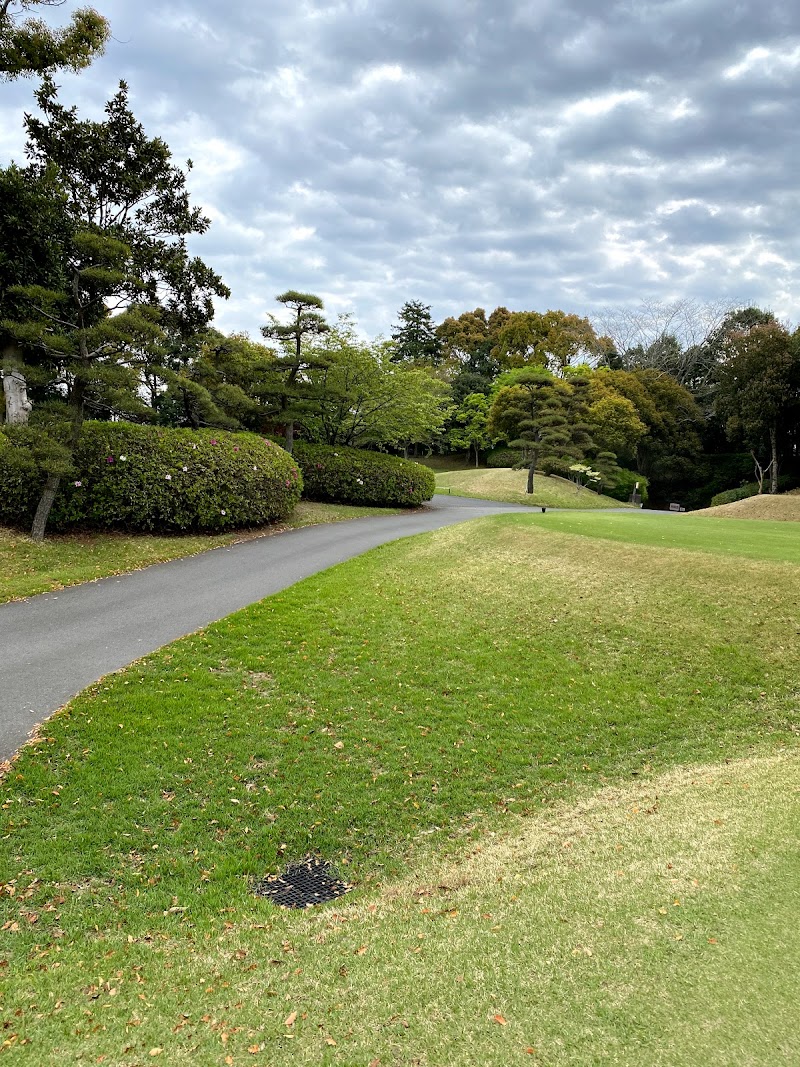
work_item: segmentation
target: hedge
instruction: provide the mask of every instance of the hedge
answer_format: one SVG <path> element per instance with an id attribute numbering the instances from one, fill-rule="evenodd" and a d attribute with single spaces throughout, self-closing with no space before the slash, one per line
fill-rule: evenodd
<path id="1" fill-rule="evenodd" d="M 637 483 L 639 484 L 639 493 L 643 504 L 646 505 L 648 501 L 648 479 L 641 474 L 624 468 L 620 468 L 611 475 L 612 481 L 610 485 L 606 482 L 603 491 L 605 495 L 621 501 L 629 501 Z"/>
<path id="2" fill-rule="evenodd" d="M 304 484 L 304 498 L 316 501 L 368 506 L 405 507 L 417 506 L 433 497 L 435 489 L 435 476 L 429 468 L 414 462 L 385 454 L 341 446 L 329 446 L 296 441 L 292 455 L 301 468 Z"/>
<path id="3" fill-rule="evenodd" d="M 302 478 L 292 457 L 277 445 L 255 434 L 161 428 L 126 423 L 86 422 L 73 458 L 74 470 L 64 477 L 47 526 L 55 531 L 75 527 L 170 532 L 217 530 L 263 525 L 290 514 L 302 492 Z M 0 523 L 24 528 L 30 525 L 44 479 L 31 459 L 37 447 L 35 428 L 8 428 L 0 436 Z"/>
<path id="4" fill-rule="evenodd" d="M 486 458 L 486 465 L 490 468 L 513 468 L 522 461 L 522 454 L 521 450 L 513 449 L 507 448 L 495 448 L 488 452 Z"/>

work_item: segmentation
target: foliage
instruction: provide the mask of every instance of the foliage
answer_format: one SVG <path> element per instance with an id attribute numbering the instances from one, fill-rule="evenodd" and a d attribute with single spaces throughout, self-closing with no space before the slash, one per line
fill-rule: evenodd
<path id="1" fill-rule="evenodd" d="M 545 367 L 556 373 L 563 373 L 565 369 L 578 360 L 596 358 L 604 349 L 606 339 L 598 339 L 589 320 L 559 310 L 543 312 L 511 312 L 498 333 L 495 351 L 500 364 L 506 368 L 521 367 Z"/>
<path id="2" fill-rule="evenodd" d="M 130 111 L 125 82 L 106 106 L 105 121 L 78 120 L 76 109 L 62 106 L 54 83 L 46 77 L 36 95 L 44 118 L 26 117 L 32 174 L 40 179 L 54 171 L 61 187 L 68 226 L 58 250 L 62 270 L 17 289 L 20 305 L 15 319 L 6 319 L 2 326 L 25 352 L 37 352 L 37 367 L 53 391 L 65 396 L 72 428 L 71 447 L 77 444 L 85 408 L 144 417 L 148 414 L 139 392 L 142 352 L 161 338 L 160 318 L 165 312 L 174 320 L 206 325 L 213 313 L 212 296 L 229 293 L 216 274 L 187 252 L 186 237 L 206 230 L 209 221 L 190 205 L 183 172 L 172 163 L 168 147 L 158 138 L 148 138 Z M 58 474 L 50 472 L 34 526 L 34 536 L 42 537 L 49 509 L 59 487 Z"/>
<path id="3" fill-rule="evenodd" d="M 457 318 L 448 317 L 436 329 L 436 335 L 439 341 L 443 360 L 452 365 L 460 367 L 463 373 L 472 374 L 490 380 L 498 373 L 499 364 L 494 353 L 497 347 L 499 331 L 510 314 L 506 308 L 496 308 L 487 319 L 485 310 L 479 307 L 472 312 L 465 312 Z M 484 391 L 473 387 L 467 389 L 464 395 L 469 392 Z"/>
<path id="4" fill-rule="evenodd" d="M 522 460 L 522 450 L 503 447 L 498 447 L 489 451 L 486 456 L 486 466 L 490 468 L 512 468 L 518 466 Z"/>
<path id="5" fill-rule="evenodd" d="M 304 493 L 306 499 L 342 503 L 390 507 L 394 506 L 411 507 L 419 505 L 433 496 L 436 476 L 428 468 L 414 462 L 385 454 L 341 446 L 334 447 L 297 441 L 293 454 L 303 473 Z"/>
<path id="6" fill-rule="evenodd" d="M 275 316 L 270 314 L 268 323 L 260 329 L 266 339 L 276 341 L 282 354 L 276 357 L 275 366 L 277 373 L 274 395 L 279 420 L 285 428 L 285 447 L 290 453 L 293 449 L 294 427 L 296 420 L 305 411 L 304 402 L 307 398 L 307 371 L 319 365 L 319 356 L 309 353 L 307 343 L 329 332 L 330 327 L 321 313 L 325 309 L 322 299 L 314 294 L 288 290 L 274 298 L 294 315 L 288 323 L 283 323 Z"/>
<path id="7" fill-rule="evenodd" d="M 725 423 L 726 433 L 731 440 L 740 440 L 750 447 L 757 462 L 770 472 L 770 492 L 777 492 L 782 433 L 795 426 L 800 415 L 800 334 L 792 337 L 785 328 L 773 321 L 759 323 L 730 334 L 726 339 L 725 359 L 720 368 L 716 408 Z"/>
<path id="8" fill-rule="evenodd" d="M 731 503 L 758 495 L 763 491 L 763 486 L 756 481 L 747 483 L 741 486 L 721 492 L 712 497 L 709 506 L 714 507 L 725 504 Z M 784 475 L 778 477 L 777 492 L 786 492 L 794 488 L 798 481 L 793 475 Z"/>
<path id="9" fill-rule="evenodd" d="M 488 397 L 482 393 L 473 393 L 466 396 L 458 408 L 452 413 L 447 438 L 448 445 L 455 450 L 474 451 L 476 468 L 479 463 L 480 451 L 489 447 L 493 441 L 488 429 L 489 410 L 490 402 Z"/>
<path id="10" fill-rule="evenodd" d="M 432 317 L 430 306 L 417 301 L 407 301 L 398 313 L 399 324 L 393 326 L 392 339 L 395 344 L 394 353 L 392 359 L 397 362 L 410 364 L 416 366 L 436 366 L 441 360 L 441 348 Z"/>
<path id="11" fill-rule="evenodd" d="M 369 445 L 401 447 L 413 444 L 427 444 L 443 425 L 447 412 L 448 387 L 425 370 L 393 362 L 392 345 L 380 339 L 368 344 L 359 339 L 351 321 L 345 316 L 313 349 L 314 365 L 305 374 L 309 395 L 303 420 L 304 436 L 321 443 L 354 447 Z"/>
<path id="12" fill-rule="evenodd" d="M 108 22 L 92 8 L 81 8 L 75 11 L 68 26 L 54 29 L 41 19 L 20 16 L 33 8 L 61 6 L 64 0 L 1 0 L 0 5 L 0 80 L 13 80 L 18 77 L 42 74 L 64 68 L 76 71 L 86 68 L 95 57 L 103 53 L 111 32 Z"/>
<path id="13" fill-rule="evenodd" d="M 301 495 L 302 479 L 290 456 L 272 442 L 251 434 L 165 429 L 128 423 L 85 422 L 72 457 L 70 480 L 53 507 L 52 522 L 56 529 L 78 527 L 169 532 L 213 530 L 262 525 L 289 514 Z M 30 521 L 39 487 L 20 487 L 21 475 L 30 470 L 32 447 L 13 448 L 20 431 L 7 431 L 3 457 L 15 457 L 0 466 L 0 522 L 18 527 Z M 37 434 L 34 427 L 21 428 L 27 437 Z"/>
<path id="14" fill-rule="evenodd" d="M 638 486 L 638 492 L 644 505 L 648 503 L 648 481 L 646 477 L 638 472 L 619 467 L 613 475 L 605 484 L 604 493 L 609 496 L 627 503 Z"/>

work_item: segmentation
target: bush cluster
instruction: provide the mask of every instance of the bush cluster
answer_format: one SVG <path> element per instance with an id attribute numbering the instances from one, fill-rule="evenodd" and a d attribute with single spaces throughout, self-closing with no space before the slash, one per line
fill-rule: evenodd
<path id="1" fill-rule="evenodd" d="M 620 501 L 628 502 L 638 481 L 639 485 L 639 493 L 645 506 L 648 501 L 648 480 L 644 475 L 624 468 L 618 468 L 611 477 L 611 485 L 607 481 L 603 490 L 604 494 Z"/>
<path id="2" fill-rule="evenodd" d="M 520 450 L 507 448 L 496 448 L 489 451 L 486 456 L 486 465 L 490 468 L 512 468 L 522 461 L 522 453 Z"/>
<path id="3" fill-rule="evenodd" d="M 295 442 L 293 456 L 301 468 L 304 484 L 304 495 L 308 500 L 367 506 L 404 507 L 417 506 L 433 497 L 435 486 L 435 476 L 429 468 L 414 462 L 385 454 L 341 446 L 332 446 Z"/>
<path id="4" fill-rule="evenodd" d="M 752 482 L 737 488 L 727 490 L 717 494 L 711 499 L 709 506 L 713 507 L 734 502 L 758 495 L 759 487 L 757 482 Z M 788 475 L 778 477 L 778 492 L 785 492 L 795 487 L 797 480 L 794 476 Z M 769 483 L 766 479 L 762 491 L 768 490 Z"/>
<path id="5" fill-rule="evenodd" d="M 62 477 L 62 484 L 51 513 L 49 528 L 56 530 L 77 527 L 168 532 L 201 531 L 262 525 L 290 514 L 301 495 L 302 479 L 295 461 L 283 449 L 256 434 L 160 428 L 127 423 L 86 422 L 73 458 L 73 470 Z M 0 433 L 0 522 L 23 528 L 31 523 L 44 479 L 35 461 L 37 430 L 28 427 Z"/>

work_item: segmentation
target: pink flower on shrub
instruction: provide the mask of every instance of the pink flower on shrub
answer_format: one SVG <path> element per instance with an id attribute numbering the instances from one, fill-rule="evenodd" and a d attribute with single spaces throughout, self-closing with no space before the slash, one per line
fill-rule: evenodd
<path id="1" fill-rule="evenodd" d="M 113 456 L 109 456 L 107 457 L 106 458 L 106 462 L 110 464 L 114 464 L 114 458 Z"/>
<path id="2" fill-rule="evenodd" d="M 322 464 L 318 463 L 315 464 L 317 470 L 321 470 L 322 468 Z"/>
<path id="3" fill-rule="evenodd" d="M 291 484 L 290 480 L 287 479 L 285 483 L 286 487 L 290 487 L 291 485 Z"/>
<path id="4" fill-rule="evenodd" d="M 73 483 L 75 487 L 81 487 L 82 485 L 82 481 L 78 480 L 77 480 Z"/>
<path id="5" fill-rule="evenodd" d="M 209 443 L 212 445 L 212 446 L 217 444 L 218 443 L 217 439 L 212 438 Z"/>

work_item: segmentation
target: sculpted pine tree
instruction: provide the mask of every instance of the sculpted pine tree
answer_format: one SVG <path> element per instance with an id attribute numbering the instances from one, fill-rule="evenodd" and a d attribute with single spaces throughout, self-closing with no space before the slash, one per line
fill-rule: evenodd
<path id="1" fill-rule="evenodd" d="M 53 28 L 41 19 L 24 16 L 37 9 L 63 6 L 64 0 L 0 0 L 0 80 L 13 80 L 19 77 L 38 75 L 65 68 L 77 71 L 85 68 L 103 51 L 110 35 L 109 23 L 92 8 L 81 8 L 75 11 L 69 24 L 61 28 Z"/>
<path id="2" fill-rule="evenodd" d="M 76 109 L 61 106 L 54 83 L 46 77 L 36 95 L 44 118 L 26 118 L 31 173 L 39 177 L 52 172 L 56 175 L 67 223 L 58 248 L 60 272 L 46 284 L 22 285 L 15 290 L 19 305 L 17 317 L 2 326 L 24 350 L 37 352 L 40 372 L 47 373 L 52 390 L 66 399 L 70 427 L 61 457 L 48 472 L 31 535 L 40 541 L 62 477 L 77 442 L 87 405 L 116 413 L 150 415 L 139 394 L 144 350 L 161 336 L 160 319 L 169 309 L 188 302 L 183 314 L 194 322 L 208 321 L 213 314 L 212 295 L 229 295 L 220 278 L 199 259 L 188 256 L 186 235 L 204 232 L 210 223 L 197 208 L 191 208 L 183 171 L 172 163 L 169 149 L 161 139 L 148 137 L 129 109 L 125 83 L 107 104 L 105 121 L 79 120 Z"/>
<path id="3" fill-rule="evenodd" d="M 304 377 L 307 370 L 320 364 L 312 349 L 304 352 L 304 345 L 329 331 L 330 327 L 320 312 L 325 309 L 322 299 L 313 294 L 289 290 L 276 297 L 277 301 L 293 312 L 292 320 L 286 325 L 273 315 L 269 315 L 270 322 L 260 329 L 265 338 L 278 342 L 282 353 L 275 361 L 278 413 L 285 429 L 285 449 L 291 453 L 293 446 L 295 422 L 298 415 L 302 413 L 306 381 Z"/>

